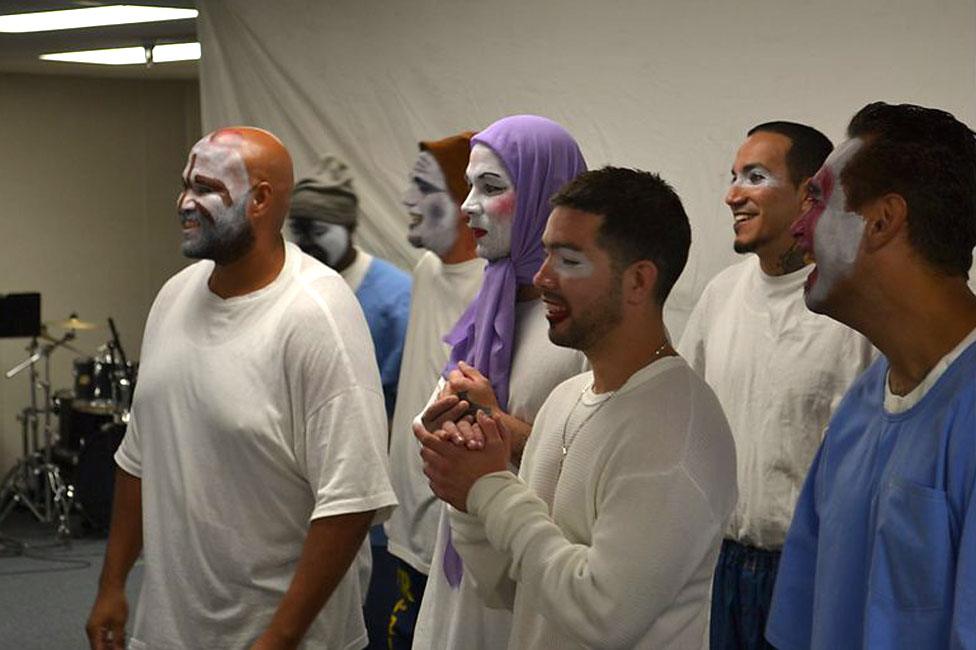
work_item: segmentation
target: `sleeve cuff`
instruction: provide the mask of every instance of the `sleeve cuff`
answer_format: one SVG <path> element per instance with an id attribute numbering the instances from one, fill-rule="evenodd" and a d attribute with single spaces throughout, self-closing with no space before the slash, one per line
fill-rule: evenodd
<path id="1" fill-rule="evenodd" d="M 519 480 L 511 471 L 505 470 L 484 475 L 477 480 L 469 491 L 466 504 L 468 515 L 482 519 L 481 512 L 494 496 L 508 485 Z"/>
<path id="2" fill-rule="evenodd" d="M 120 447 L 114 455 L 114 460 L 117 466 L 127 473 L 137 478 L 141 479 L 142 475 L 140 464 L 129 457 L 129 455 L 125 453 L 124 447 Z"/>
<path id="3" fill-rule="evenodd" d="M 372 521 L 371 526 L 380 524 L 387 520 L 397 504 L 396 496 L 391 492 L 387 492 L 369 497 L 338 502 L 321 504 L 315 508 L 309 518 L 310 521 L 320 518 L 376 510 Z"/>

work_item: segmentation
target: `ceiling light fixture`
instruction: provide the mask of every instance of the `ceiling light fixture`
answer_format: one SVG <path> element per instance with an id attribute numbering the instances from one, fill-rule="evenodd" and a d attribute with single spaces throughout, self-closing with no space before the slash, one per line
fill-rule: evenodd
<path id="1" fill-rule="evenodd" d="M 115 25 L 167 21 L 197 18 L 198 13 L 197 9 L 166 7 L 123 5 L 110 5 L 85 8 L 0 15 L 0 32 L 11 33 L 24 33 L 62 30 Z"/>
<path id="2" fill-rule="evenodd" d="M 151 46 L 143 46 L 45 54 L 39 55 L 42 60 L 109 65 L 127 65 L 161 63 L 192 60 L 198 60 L 202 56 L 199 42 L 189 43 L 167 44 Z"/>

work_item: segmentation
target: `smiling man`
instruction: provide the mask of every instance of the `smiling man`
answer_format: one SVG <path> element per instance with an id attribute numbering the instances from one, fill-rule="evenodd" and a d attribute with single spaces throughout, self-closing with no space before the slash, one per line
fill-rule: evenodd
<path id="1" fill-rule="evenodd" d="M 865 107 L 850 120 L 848 140 L 835 151 L 811 183 L 813 204 L 793 230 L 803 250 L 816 256 L 816 271 L 806 280 L 805 297 L 809 308 L 858 329 L 884 354 L 849 390 L 834 417 L 804 485 L 784 550 L 766 637 L 781 650 L 964 648 L 976 648 L 976 343 L 976 298 L 966 283 L 976 239 L 976 134 L 948 113 L 935 109 L 878 102 Z"/>
<path id="2" fill-rule="evenodd" d="M 734 449 L 729 429 L 715 395 L 669 345 L 662 319 L 663 304 L 686 263 L 691 229 L 678 196 L 658 175 L 609 167 L 582 175 L 557 193 L 543 239 L 548 255 L 534 282 L 543 295 L 551 342 L 584 352 L 593 370 L 561 383 L 549 396 L 535 420 L 518 477 L 506 468 L 511 436 L 502 422 L 479 413 L 476 425 L 447 423 L 436 435 L 416 428 L 433 490 L 454 507 L 450 518 L 459 549 L 485 602 L 514 610 L 509 648 L 636 648 L 702 648 L 706 643 L 710 582 L 724 527 L 736 494 Z"/>
<path id="3" fill-rule="evenodd" d="M 735 252 L 748 254 L 747 259 L 719 273 L 707 286 L 690 317 L 678 349 L 716 392 L 729 420 L 736 443 L 739 495 L 716 568 L 713 595 L 711 647 L 716 650 L 767 648 L 762 636 L 775 579 L 778 560 L 798 492 L 830 415 L 852 380 L 870 364 L 872 346 L 859 334 L 827 318 L 810 313 L 803 303 L 801 287 L 810 271 L 789 229 L 807 204 L 810 179 L 833 147 L 824 135 L 809 126 L 787 122 L 770 122 L 753 127 L 736 155 L 725 201 L 731 210 Z"/>
<path id="4" fill-rule="evenodd" d="M 278 138 L 257 128 L 224 128 L 202 138 L 191 150 L 177 206 L 183 229 L 183 254 L 199 260 L 170 279 L 158 293 L 147 320 L 141 356 L 140 378 L 126 435 L 115 457 L 118 466 L 111 529 L 97 597 L 86 628 L 92 648 L 250 648 L 257 650 L 300 647 L 363 648 L 366 644 L 358 573 L 369 565 L 369 548 L 364 542 L 369 523 L 381 521 L 396 502 L 386 475 L 383 400 L 366 324 L 351 292 L 338 275 L 280 237 L 292 187 L 292 162 Z M 146 569 L 131 637 L 126 644 L 125 578 L 142 551 Z"/>

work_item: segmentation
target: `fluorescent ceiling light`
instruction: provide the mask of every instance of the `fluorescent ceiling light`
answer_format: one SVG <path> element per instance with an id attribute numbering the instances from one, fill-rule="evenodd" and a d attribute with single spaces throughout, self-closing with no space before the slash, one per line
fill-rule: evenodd
<path id="1" fill-rule="evenodd" d="M 39 32 L 114 25 L 166 21 L 197 18 L 198 13 L 197 9 L 126 5 L 111 5 L 86 8 L 0 15 L 0 32 L 13 33 Z"/>
<path id="2" fill-rule="evenodd" d="M 147 64 L 145 47 L 131 47 L 43 54 L 39 58 L 46 60 L 81 63 L 88 63 L 108 65 L 122 65 Z M 201 56 L 201 49 L 198 41 L 193 43 L 165 44 L 152 47 L 152 63 L 160 63 L 191 60 L 198 60 Z"/>

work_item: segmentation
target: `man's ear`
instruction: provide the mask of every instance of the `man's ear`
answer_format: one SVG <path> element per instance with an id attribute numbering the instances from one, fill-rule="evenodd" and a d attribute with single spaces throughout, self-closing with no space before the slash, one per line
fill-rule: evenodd
<path id="1" fill-rule="evenodd" d="M 866 250 L 870 252 L 876 252 L 903 233 L 907 235 L 907 223 L 908 207 L 904 197 L 896 193 L 888 193 L 866 203 L 859 212 L 865 220 L 865 230 L 864 239 Z"/>
<path id="2" fill-rule="evenodd" d="M 252 217 L 261 218 L 269 212 L 275 198 L 275 192 L 273 187 L 269 181 L 260 181 L 253 186 L 248 197 L 248 212 Z"/>
<path id="3" fill-rule="evenodd" d="M 798 195 L 800 203 L 800 208 L 801 214 L 807 212 L 812 206 L 812 202 L 813 200 L 809 190 L 809 187 L 813 177 L 808 177 L 800 183 L 798 190 Z"/>
<path id="4" fill-rule="evenodd" d="M 638 305 L 656 301 L 657 285 L 659 278 L 658 267 L 651 260 L 638 260 L 629 266 L 624 272 L 622 277 L 624 298 L 628 304 Z"/>

